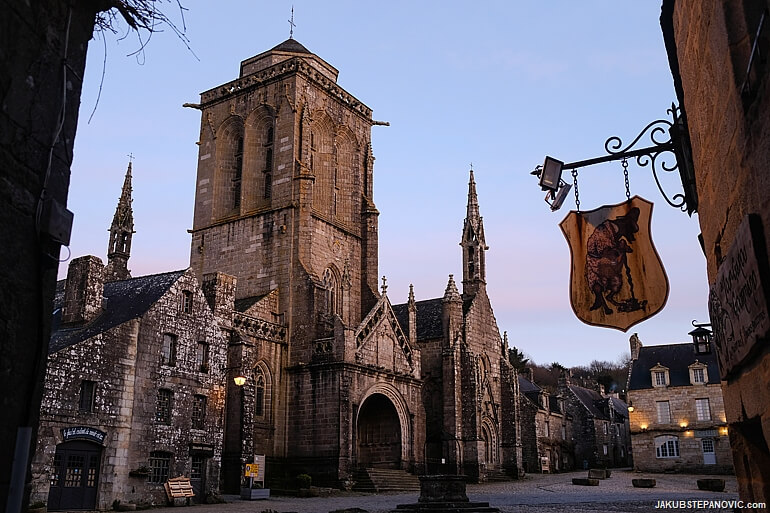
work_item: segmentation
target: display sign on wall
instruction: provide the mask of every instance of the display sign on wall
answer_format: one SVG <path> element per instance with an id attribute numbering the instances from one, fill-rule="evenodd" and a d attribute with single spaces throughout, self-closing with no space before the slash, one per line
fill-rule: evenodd
<path id="1" fill-rule="evenodd" d="M 766 268 L 767 256 L 763 254 L 765 250 L 764 234 L 760 217 L 750 213 L 742 221 L 738 228 L 729 251 L 719 267 L 716 279 L 710 288 L 709 311 L 720 368 L 721 378 L 726 379 L 729 374 L 746 359 L 760 340 L 765 339 L 770 332 L 769 295 L 770 276 Z"/>
<path id="2" fill-rule="evenodd" d="M 650 228 L 653 203 L 635 195 L 623 203 L 605 206 L 586 212 L 571 211 L 560 225 L 569 245 L 571 254 L 570 298 L 573 310 L 578 318 L 587 324 L 618 329 L 625 332 L 634 325 L 654 315 L 662 309 L 668 298 L 669 284 L 662 262 L 653 243 Z"/>
<path id="3" fill-rule="evenodd" d="M 66 427 L 61 429 L 63 441 L 78 440 L 86 440 L 95 442 L 103 445 L 107 433 L 96 428 L 85 426 L 74 426 L 72 427 Z"/>

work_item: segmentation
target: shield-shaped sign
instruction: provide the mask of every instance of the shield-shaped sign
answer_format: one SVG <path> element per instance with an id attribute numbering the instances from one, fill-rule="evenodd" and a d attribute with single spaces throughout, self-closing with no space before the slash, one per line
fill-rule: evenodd
<path id="1" fill-rule="evenodd" d="M 571 211 L 560 225 L 570 247 L 571 259 L 570 297 L 573 310 L 579 319 L 587 324 L 614 328 L 625 332 L 634 325 L 654 315 L 662 309 L 668 297 L 669 285 L 663 265 L 651 238 L 650 225 L 653 204 L 637 195 L 627 201 L 616 205 L 605 206 L 586 212 Z"/>

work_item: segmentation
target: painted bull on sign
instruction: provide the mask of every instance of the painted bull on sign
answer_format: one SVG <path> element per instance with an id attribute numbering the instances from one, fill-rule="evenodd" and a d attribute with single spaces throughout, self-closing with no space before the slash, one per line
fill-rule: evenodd
<path id="1" fill-rule="evenodd" d="M 650 223 L 653 204 L 636 195 L 625 202 L 615 205 L 606 205 L 590 211 L 571 211 L 559 225 L 569 243 L 571 255 L 570 296 L 572 308 L 579 319 L 591 325 L 610 327 L 625 331 L 630 327 L 655 314 L 664 306 L 668 295 L 668 280 L 650 235 Z"/>
<path id="2" fill-rule="evenodd" d="M 589 237 L 587 244 L 587 253 L 585 273 L 589 288 L 595 296 L 595 300 L 590 310 L 602 308 L 606 314 L 614 313 L 607 303 L 607 301 L 622 311 L 635 306 L 626 301 L 620 302 L 614 298 L 620 291 L 624 282 L 624 274 L 627 264 L 627 253 L 634 252 L 630 245 L 636 240 L 634 234 L 638 232 L 639 208 L 632 208 L 627 215 L 622 216 L 602 222 Z"/>

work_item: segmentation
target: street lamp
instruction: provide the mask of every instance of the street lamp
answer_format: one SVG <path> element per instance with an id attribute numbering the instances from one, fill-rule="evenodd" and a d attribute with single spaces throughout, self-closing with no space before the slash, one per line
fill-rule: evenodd
<path id="1" fill-rule="evenodd" d="M 244 386 L 245 382 L 246 382 L 247 378 L 241 374 L 239 374 L 234 377 L 234 382 L 236 386 L 240 387 Z"/>

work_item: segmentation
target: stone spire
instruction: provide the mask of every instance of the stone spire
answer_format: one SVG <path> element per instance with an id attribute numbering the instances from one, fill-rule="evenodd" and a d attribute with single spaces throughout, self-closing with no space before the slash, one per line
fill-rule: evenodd
<path id="1" fill-rule="evenodd" d="M 413 284 L 410 284 L 409 288 L 409 292 L 407 305 L 408 313 L 408 321 L 409 339 L 414 343 L 417 339 L 417 311 L 415 298 L 414 293 Z"/>
<path id="2" fill-rule="evenodd" d="M 127 265 L 130 255 L 132 236 L 134 232 L 132 201 L 132 163 L 129 162 L 121 194 L 110 229 L 110 237 L 107 255 L 108 262 L 105 271 L 105 281 L 117 281 L 132 278 Z"/>
<path id="3" fill-rule="evenodd" d="M 466 217 L 464 223 L 462 238 L 460 244 L 463 249 L 463 295 L 475 295 L 485 283 L 485 251 L 489 249 L 485 242 L 483 220 L 479 212 L 479 207 L 473 171 L 471 168 L 470 172 L 469 187 Z"/>
<path id="4" fill-rule="evenodd" d="M 461 302 L 462 299 L 458 290 L 452 274 L 450 273 L 447 286 L 443 297 L 441 302 Z"/>

